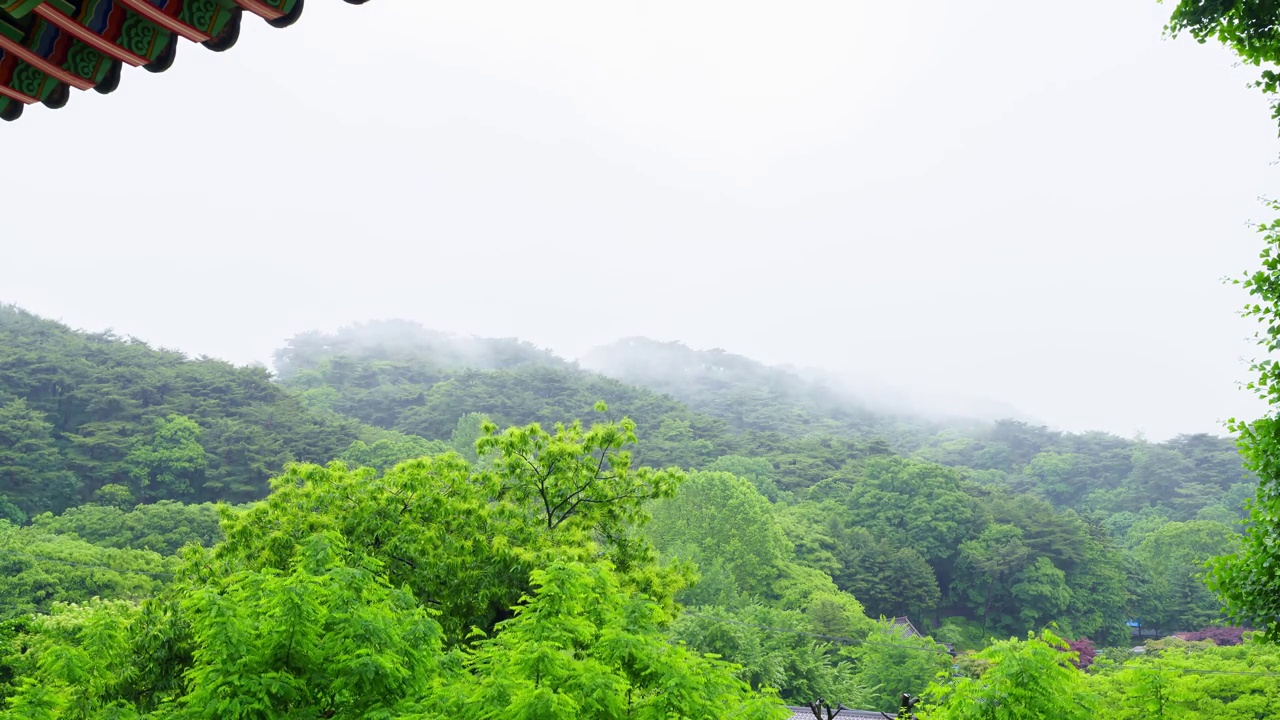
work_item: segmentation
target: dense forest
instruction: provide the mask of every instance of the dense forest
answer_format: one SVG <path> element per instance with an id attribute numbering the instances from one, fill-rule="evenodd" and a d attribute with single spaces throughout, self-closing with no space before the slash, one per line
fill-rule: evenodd
<path id="1" fill-rule="evenodd" d="M 136 339 L 76 331 L 12 307 L 0 307 L 0 694 L 8 717 L 523 717 L 786 717 L 778 703 L 834 702 L 892 711 L 901 692 L 921 693 L 943 672 L 955 675 L 929 695 L 939 712 L 988 686 L 965 685 L 974 667 L 1035 666 L 1065 687 L 1059 696 L 1141 708 L 1152 694 L 1173 693 L 1223 711 L 1242 701 L 1280 710 L 1280 690 L 1230 674 L 1243 667 L 1280 671 L 1280 656 L 1229 627 L 1201 577 L 1206 560 L 1238 548 L 1245 503 L 1256 485 L 1230 438 L 1189 434 L 1160 444 L 1099 433 L 1064 433 L 1020 422 L 946 422 L 878 411 L 833 383 L 722 352 L 633 338 L 596 350 L 578 363 L 517 340 L 456 337 L 398 321 L 297 335 L 275 354 L 275 373 L 153 348 Z M 1185 669 L 1222 668 L 1221 686 L 1184 683 Z M 1131 653 L 1145 638 L 1216 629 L 1147 643 L 1149 653 Z"/>
<path id="2" fill-rule="evenodd" d="M 876 414 L 837 389 L 721 351 L 697 352 L 681 345 L 631 339 L 597 351 L 581 364 L 610 373 L 609 378 L 515 341 L 456 340 L 401 324 L 372 324 L 329 335 L 307 334 L 294 339 L 276 355 L 283 386 L 297 390 L 310 409 L 333 412 L 388 430 L 447 442 L 466 432 L 457 419 L 477 412 L 504 426 L 586 417 L 597 400 L 636 422 L 641 438 L 636 459 L 647 464 L 733 474 L 770 503 L 769 513 L 748 522 L 754 532 L 772 524 L 781 537 L 773 567 L 793 561 L 823 571 L 864 604 L 873 617 L 910 615 L 942 625 L 937 634 L 956 644 L 976 643 L 989 633 L 1022 632 L 1052 620 L 1065 630 L 1109 644 L 1127 641 L 1129 620 L 1155 631 L 1194 630 L 1217 618 L 1217 603 L 1194 576 L 1206 558 L 1232 550 L 1252 483 L 1230 438 L 1184 435 L 1165 443 L 1146 443 L 1098 433 L 1070 434 L 1010 421 L 954 427 Z M 660 518 L 692 512 L 711 536 L 744 522 L 738 511 L 720 516 L 722 505 L 695 507 L 689 491 L 671 507 L 657 506 Z M 737 559 L 707 556 L 706 538 L 682 539 L 678 550 L 657 530 L 661 549 L 698 561 L 704 568 Z M 756 598 L 768 595 L 767 582 L 738 576 L 734 597 Z M 738 550 L 769 558 L 763 549 Z"/>

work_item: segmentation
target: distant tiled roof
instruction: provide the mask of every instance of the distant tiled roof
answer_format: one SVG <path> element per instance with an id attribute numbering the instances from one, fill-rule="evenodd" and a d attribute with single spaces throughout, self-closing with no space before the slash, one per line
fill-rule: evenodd
<path id="1" fill-rule="evenodd" d="M 904 628 L 905 632 L 904 634 L 906 638 L 917 637 L 927 637 L 922 633 L 920 633 L 911 622 L 907 616 L 893 618 L 892 622 L 894 626 Z M 950 654 L 955 655 L 955 649 L 953 644 L 947 643 L 937 643 L 945 647 Z"/>
<path id="2" fill-rule="evenodd" d="M 907 616 L 893 618 L 893 623 L 895 626 L 904 627 L 906 630 L 906 637 L 923 637 L 923 634 L 916 629 Z"/>
<path id="3" fill-rule="evenodd" d="M 842 720 L 851 720 L 858 719 L 869 720 L 873 719 L 878 720 L 884 720 L 884 716 L 880 712 L 860 710 L 850 710 L 846 709 L 839 712 L 834 718 L 838 718 Z M 792 720 L 814 720 L 814 715 L 811 709 L 807 707 L 788 707 L 792 712 Z M 823 720 L 826 720 L 826 714 L 824 711 L 822 715 Z M 890 719 L 896 716 L 889 714 Z"/>

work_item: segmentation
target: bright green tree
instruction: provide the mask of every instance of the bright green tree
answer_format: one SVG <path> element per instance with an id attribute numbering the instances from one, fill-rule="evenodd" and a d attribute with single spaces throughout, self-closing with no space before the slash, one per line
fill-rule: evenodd
<path id="1" fill-rule="evenodd" d="M 647 519 L 643 501 L 673 493 L 680 473 L 630 467 L 631 423 L 559 426 L 553 435 L 533 426 L 500 432 L 488 427 L 483 441 L 497 458 L 491 471 L 475 473 L 455 452 L 403 462 L 379 477 L 372 469 L 295 465 L 274 482 L 273 496 L 239 513 L 223 512 L 227 539 L 210 549 L 187 545 L 173 583 L 142 603 L 52 605 L 53 617 L 0 635 L 0 687 L 15 688 L 3 720 L 40 717 L 59 720 L 122 718 L 404 718 L 440 720 L 446 717 L 587 718 L 781 718 L 787 711 L 734 675 L 738 669 L 668 641 L 682 573 L 664 571 L 629 531 Z M 159 557 L 136 551 L 109 550 L 66 538 L 33 543 L 34 529 L 0 526 L 0 551 L 6 536 L 45 556 L 61 549 L 72 568 Z M 841 628 L 839 610 L 809 602 L 814 626 Z M 86 546 L 100 553 L 92 559 L 70 554 Z M 78 527 L 97 527 L 80 517 Z"/>
<path id="2" fill-rule="evenodd" d="M 481 451 L 496 453 L 492 471 L 477 473 L 456 453 L 410 460 L 378 477 L 372 469 L 350 470 L 338 462 L 327 467 L 294 464 L 274 484 L 272 496 L 235 517 L 225 525 L 227 539 L 214 556 L 234 568 L 240 562 L 285 571 L 300 548 L 298 539 L 333 530 L 343 536 L 352 552 L 361 552 L 380 564 L 393 586 L 409 588 L 420 601 L 437 609 L 449 643 L 461 643 L 472 626 L 487 629 L 505 617 L 527 591 L 530 572 L 551 557 L 585 557 L 599 551 L 614 559 L 626 578 L 670 603 L 674 577 L 655 570 L 647 546 L 633 539 L 630 528 L 647 520 L 646 500 L 673 494 L 681 478 L 680 473 L 631 467 L 628 447 L 635 439 L 633 425 L 625 419 L 618 423 L 558 426 L 553 435 L 534 425 L 500 432 L 490 424 Z"/>
<path id="3" fill-rule="evenodd" d="M 138 616 L 137 606 L 131 602 L 93 599 L 82 605 L 60 604 L 52 606 L 50 614 L 32 617 L 19 641 L 26 649 L 10 659 L 21 672 L 13 696 L 7 699 L 8 712 L 0 712 L 0 718 L 7 720 L 85 720 L 91 718 L 138 718 L 139 714 L 131 704 L 113 697 L 125 682 L 134 665 L 127 629 Z"/>
<path id="4" fill-rule="evenodd" d="M 201 577 L 197 583 L 179 583 L 170 609 L 179 619 L 156 623 L 154 608 L 94 601 L 85 606 L 55 606 L 50 617 L 35 620 L 21 663 L 29 673 L 22 679 L 5 720 L 44 716 L 52 719 L 135 718 L 152 709 L 148 717 L 254 720 L 261 718 L 311 717 L 346 718 L 395 717 L 430 691 L 441 657 L 441 628 L 409 592 L 391 587 L 360 559 L 347 551 L 340 536 L 319 533 L 303 540 L 303 549 L 285 573 L 267 569 Z M 155 640 L 179 647 L 179 657 L 157 656 L 148 650 Z M 149 682 L 159 669 L 183 680 L 164 689 Z M 182 662 L 182 666 L 157 668 L 150 664 Z M 195 564 L 206 562 L 198 553 L 188 559 Z"/>
<path id="5" fill-rule="evenodd" d="M 1166 30 L 1175 36 L 1186 31 L 1202 44 L 1214 39 L 1227 46 L 1250 66 L 1273 66 L 1280 61 L 1280 47 L 1277 43 L 1277 22 L 1280 18 L 1280 9 L 1267 0 L 1235 0 L 1231 2 L 1207 2 L 1203 0 L 1178 0 Z M 1269 68 L 1261 71 L 1256 86 L 1269 96 L 1275 96 L 1280 90 L 1280 74 Z M 1273 98 L 1273 105 L 1277 110 L 1276 117 L 1280 120 L 1280 109 Z M 1265 272 L 1271 272 L 1275 268 L 1267 267 Z"/>
<path id="6" fill-rule="evenodd" d="M 136 499 L 129 488 L 119 484 L 109 483 L 96 489 L 93 494 L 94 503 L 99 506 L 115 508 L 125 512 L 136 505 Z"/>
<path id="7" fill-rule="evenodd" d="M 0 621 L 36 612 L 47 612 L 55 604 L 61 602 L 84 602 L 92 598 L 140 600 L 150 597 L 172 578 L 175 562 L 154 552 L 100 547 L 73 536 L 53 534 L 36 527 L 16 527 L 0 521 Z"/>
<path id="8" fill-rule="evenodd" d="M 1251 365 L 1258 378 L 1248 385 L 1272 406 L 1273 412 L 1253 422 L 1233 421 L 1248 468 L 1257 476 L 1259 482 L 1241 552 L 1216 559 L 1208 582 L 1225 600 L 1229 614 L 1237 621 L 1256 624 L 1272 640 L 1280 641 L 1280 549 L 1273 539 L 1280 534 L 1280 420 L 1273 410 L 1280 402 L 1280 364 L 1271 357 L 1280 347 L 1280 224 L 1280 219 L 1258 226 L 1264 245 L 1260 255 L 1260 268 L 1237 281 L 1251 296 L 1244 309 L 1243 316 L 1255 318 L 1263 328 L 1254 337 L 1266 355 Z M 1276 29 L 1280 24 L 1280 6 L 1261 0 L 1210 3 L 1199 0 L 1179 0 L 1168 27 L 1171 33 L 1187 32 L 1201 42 L 1217 39 L 1250 65 L 1266 67 L 1256 85 L 1271 97 L 1280 92 L 1280 74 L 1272 68 L 1280 62 L 1280 44 Z M 1280 120 L 1280 103 L 1273 102 L 1273 116 Z M 1280 203 L 1272 201 L 1268 208 L 1280 213 Z"/>
<path id="9" fill-rule="evenodd" d="M 518 609 L 515 617 L 499 625 L 495 636 L 480 643 L 467 665 L 474 671 L 464 680 L 444 690 L 439 701 L 427 705 L 443 709 L 442 716 L 480 720 L 499 717 L 526 720 L 659 720 L 669 718 L 780 720 L 790 715 L 778 702 L 756 694 L 734 676 L 732 667 L 666 642 L 660 627 L 667 619 L 664 610 L 650 599 L 624 592 L 608 565 L 558 562 L 533 573 L 534 593 Z"/>
<path id="10" fill-rule="evenodd" d="M 757 595 L 768 592 L 771 582 L 779 575 L 779 565 L 791 555 L 786 537 L 773 516 L 771 505 L 750 482 L 725 472 L 696 472 L 691 474 L 678 495 L 656 504 L 653 509 L 654 520 L 647 531 L 663 554 L 688 558 L 702 564 L 717 564 L 729 572 L 740 592 Z"/>
<path id="11" fill-rule="evenodd" d="M 557 424 L 554 433 L 548 433 L 536 424 L 499 431 L 493 423 L 484 424 L 485 435 L 477 443 L 478 453 L 497 453 L 490 476 L 496 478 L 515 501 L 532 509 L 550 531 L 567 523 L 584 528 L 592 528 L 607 534 L 624 525 L 647 522 L 648 514 L 643 506 L 646 502 L 672 497 L 684 478 L 678 470 L 656 470 L 647 467 L 633 468 L 629 448 L 637 442 L 634 423 L 625 417 L 621 422 L 599 423 L 586 428 L 579 421 L 569 425 Z M 608 407 L 598 402 L 595 410 L 606 413 Z"/>
<path id="12" fill-rule="evenodd" d="M 920 715 L 923 720 L 1090 720 L 1095 717 L 1085 675 L 1071 664 L 1075 654 L 1068 652 L 1066 643 L 1047 629 L 1038 636 L 1030 633 L 1025 641 L 1013 639 L 996 642 L 976 655 L 979 674 L 973 677 L 961 677 L 950 683 L 932 685 L 929 690 L 927 710 Z"/>
<path id="13" fill-rule="evenodd" d="M 186 416 L 172 415 L 155 421 L 150 439 L 137 442 L 124 461 L 130 475 L 135 483 L 136 493 L 152 497 L 177 498 L 189 496 L 201 484 L 207 464 L 206 452 L 201 443 L 202 430 L 194 420 Z"/>
<path id="14" fill-rule="evenodd" d="M 226 523 L 226 541 L 214 550 L 214 561 L 231 572 L 238 568 L 288 570 L 302 551 L 302 540 L 316 534 L 334 532 L 343 537 L 350 552 L 367 555 L 395 587 L 406 587 L 423 603 L 438 609 L 450 642 L 460 642 L 471 626 L 488 627 L 519 600 L 541 544 L 539 528 L 513 506 L 497 501 L 496 485 L 474 482 L 465 461 L 453 454 L 402 462 L 379 479 L 372 469 L 350 470 L 338 462 L 327 467 L 294 465 L 275 481 L 273 495 Z"/>
<path id="15" fill-rule="evenodd" d="M 932 563 L 954 558 L 961 542 L 972 533 L 979 518 L 974 498 L 965 493 L 959 475 L 954 469 L 897 457 L 877 458 L 867 460 L 862 475 L 849 491 L 846 502 L 849 524 L 863 527 L 901 547 L 912 547 Z"/>
<path id="16" fill-rule="evenodd" d="M 1240 443 L 1248 468 L 1257 475 L 1259 482 L 1255 497 L 1248 506 L 1249 520 L 1239 552 L 1215 558 L 1208 583 L 1224 599 L 1228 614 L 1237 622 L 1255 625 L 1272 641 L 1280 641 L 1280 549 L 1274 539 L 1280 535 L 1280 419 L 1274 412 L 1251 423 L 1233 422 L 1232 428 L 1240 434 Z M 1273 26 L 1280 12 L 1252 3 L 1220 8 L 1218 14 L 1195 15 L 1192 3 L 1182 3 L 1175 18 L 1175 27 L 1187 27 L 1200 38 L 1217 36 L 1244 57 L 1255 62 L 1280 60 L 1280 50 L 1275 42 L 1262 42 L 1267 33 L 1243 20 L 1270 18 Z M 1265 243 L 1261 256 L 1262 268 L 1240 282 L 1252 297 L 1243 314 L 1258 320 L 1265 329 L 1257 334 L 1257 342 L 1269 356 L 1280 349 L 1280 239 L 1280 219 L 1259 228 Z M 1274 408 L 1280 404 L 1280 364 L 1268 357 L 1252 364 L 1259 378 L 1249 385 Z M 1269 92 L 1276 92 L 1277 76 L 1268 70 L 1263 80 Z M 1270 209 L 1280 212 L 1280 203 L 1273 202 Z"/>
<path id="17" fill-rule="evenodd" d="M 1091 687 L 1099 698 L 1097 707 L 1105 710 L 1105 716 L 1117 720 L 1162 720 L 1210 718 L 1226 720 L 1252 720 L 1280 715 L 1280 685 L 1273 674 L 1280 673 L 1280 651 L 1275 646 L 1247 640 L 1243 645 L 1217 647 L 1210 641 L 1190 643 L 1174 638 L 1148 643 L 1143 655 L 1128 658 L 1122 663 L 1104 659 L 1091 668 Z"/>
<path id="18" fill-rule="evenodd" d="M 211 546 L 223 538 L 220 523 L 220 506 L 209 504 L 185 504 L 175 501 L 163 500 L 155 503 L 137 505 L 126 511 L 114 506 L 86 505 L 70 509 L 58 517 L 47 513 L 32 519 L 33 528 L 44 532 L 75 536 L 100 546 L 124 549 L 150 550 L 164 554 L 172 554 L 188 543 Z"/>
<path id="19" fill-rule="evenodd" d="M 367 443 L 362 440 L 355 441 L 337 458 L 352 467 L 365 467 L 372 468 L 382 473 L 399 463 L 416 458 L 438 455 L 444 452 L 447 448 L 446 444 L 392 431 L 384 431 L 378 439 L 371 443 Z"/>
<path id="20" fill-rule="evenodd" d="M 410 592 L 390 586 L 361 555 L 348 552 L 344 538 L 333 532 L 308 536 L 284 573 L 266 569 L 236 573 L 192 590 L 183 601 L 195 648 L 187 693 L 175 703 L 178 716 L 212 720 L 293 716 L 343 718 L 391 717 L 429 691 L 440 660 L 442 630 Z"/>
<path id="21" fill-rule="evenodd" d="M 1023 627 L 1036 627 L 1059 617 L 1069 606 L 1072 594 L 1067 585 L 1065 573 L 1056 567 L 1050 559 L 1041 556 L 1019 573 L 1009 592 L 1019 608 L 1018 615 Z"/>
<path id="22" fill-rule="evenodd" d="M 905 627 L 882 619 L 861 643 L 846 652 L 856 661 L 858 682 L 865 687 L 874 689 L 873 705 L 868 708 L 888 712 L 895 711 L 899 706 L 898 697 L 904 693 L 914 696 L 923 692 L 935 679 L 938 673 L 947 671 L 953 663 L 947 649 L 930 638 L 909 635 Z"/>
<path id="23" fill-rule="evenodd" d="M 820 698 L 849 707 L 866 707 L 873 694 L 856 678 L 853 663 L 841 654 L 839 643 L 865 636 L 868 624 L 858 608 L 843 607 L 833 598 L 824 598 L 812 603 L 808 611 L 782 609 L 754 601 L 740 607 L 694 607 L 679 616 L 670 631 L 674 639 L 699 653 L 712 653 L 739 667 L 737 675 L 756 689 L 774 688 L 791 704 L 805 705 Z"/>
<path id="24" fill-rule="evenodd" d="M 764 496 L 772 502 L 779 501 L 780 492 L 776 480 L 776 471 L 770 462 L 762 458 L 748 457 L 736 455 L 726 455 L 716 459 L 703 469 L 714 472 L 727 472 L 747 480 L 753 484 Z"/>
<path id="25" fill-rule="evenodd" d="M 1093 489 L 1087 459 L 1080 454 L 1066 454 L 1054 452 L 1042 452 L 1033 457 L 1022 471 L 1022 475 L 1028 479 L 1030 486 L 1058 506 L 1076 506 L 1081 498 L 1089 491 Z"/>

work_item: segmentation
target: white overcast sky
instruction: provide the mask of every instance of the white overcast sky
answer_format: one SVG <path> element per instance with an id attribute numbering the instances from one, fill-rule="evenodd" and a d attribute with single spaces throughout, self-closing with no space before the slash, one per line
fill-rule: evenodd
<path id="1" fill-rule="evenodd" d="M 768 362 L 817 366 L 939 398 L 964 396 L 1005 402 L 1056 427 L 1162 438 L 1181 432 L 1220 432 L 1222 419 L 1260 409 L 1235 383 L 1245 378 L 1251 326 L 1234 314 L 1243 296 L 1220 280 L 1252 267 L 1259 245 L 1245 222 L 1267 219 L 1257 198 L 1277 190 L 1277 130 L 1264 100 L 1224 50 L 1160 37 L 1170 7 L 1145 0 L 902 2 L 829 1 L 445 2 L 375 0 L 363 6 L 312 0 L 300 24 L 282 32 L 248 19 L 239 46 L 221 56 L 184 42 L 173 70 L 160 76 L 129 68 L 116 95 L 77 94 L 63 111 L 32 108 L 20 122 L 0 127 L 0 161 L 6 179 L 0 230 L 0 299 L 87 330 L 110 328 L 160 345 L 244 363 L 262 359 L 297 331 L 392 316 L 459 333 L 521 337 L 572 356 L 620 336 L 641 335 L 740 352 Z"/>

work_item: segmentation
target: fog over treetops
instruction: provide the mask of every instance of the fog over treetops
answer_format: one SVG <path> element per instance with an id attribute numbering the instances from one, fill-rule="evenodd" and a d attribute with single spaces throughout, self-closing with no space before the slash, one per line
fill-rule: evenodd
<path id="1" fill-rule="evenodd" d="M 578 360 L 583 367 L 608 376 L 658 388 L 677 396 L 699 385 L 729 382 L 762 383 L 782 394 L 800 394 L 834 407 L 859 408 L 881 415 L 906 416 L 956 423 L 1013 419 L 1028 422 L 1038 421 L 1010 404 L 991 399 L 966 397 L 962 395 L 931 396 L 916 392 L 909 388 L 880 383 L 856 373 L 832 368 L 803 367 L 791 365 L 770 366 L 724 349 L 696 350 L 678 341 L 664 342 L 642 337 L 629 337 L 592 349 Z"/>
<path id="2" fill-rule="evenodd" d="M 791 409 L 796 421 L 808 424 L 809 433 L 849 432 L 864 437 L 893 435 L 892 426 L 934 432 L 950 427 L 979 432 L 999 420 L 1013 420 L 1037 426 L 1046 424 L 1003 399 L 966 397 L 961 391 L 945 397 L 918 392 L 909 387 L 887 385 L 846 370 L 785 365 L 773 366 L 722 348 L 696 349 L 678 341 L 664 341 L 643 337 L 628 337 L 594 347 L 575 360 L 517 338 L 490 338 L 434 330 L 412 320 L 396 319 L 352 324 L 335 332 L 307 331 L 294 336 L 274 355 L 274 367 L 280 379 L 288 383 L 322 357 L 342 356 L 388 360 L 411 357 L 427 358 L 442 370 L 497 370 L 533 366 L 590 372 L 672 396 L 699 411 L 723 418 L 744 412 L 744 401 L 767 399 L 768 412 L 775 413 L 780 405 Z"/>
<path id="3" fill-rule="evenodd" d="M 543 596 L 577 599 L 565 616 L 580 621 L 587 607 L 605 607 L 609 618 L 639 618 L 616 604 L 631 596 L 672 618 L 643 631 L 655 653 L 712 653 L 746 669 L 691 668 L 698 677 L 739 677 L 731 697 L 680 717 L 751 719 L 733 708 L 776 682 L 782 700 L 804 704 L 815 695 L 891 711 L 898 695 L 875 688 L 923 689 L 951 662 L 935 640 L 964 651 L 1052 624 L 1082 647 L 1130 648 L 1129 619 L 1158 634 L 1201 629 L 1222 620 L 1218 601 L 1195 576 L 1207 558 L 1238 548 L 1240 520 L 1255 483 L 1231 439 L 1190 433 L 1159 444 L 1100 433 L 1066 433 L 1014 420 L 943 422 L 877 406 L 820 372 L 771 367 L 741 355 L 637 338 L 611 343 L 574 362 L 525 341 L 448 334 L 399 320 L 296 335 L 276 355 L 279 372 L 166 350 L 110 332 L 84 333 L 11 306 L 0 306 L 0 549 L 11 552 L 0 593 L 0 699 L 30 708 L 44 686 L 60 697 L 84 690 L 75 678 L 44 676 L 60 649 L 53 632 L 64 620 L 112 629 L 113 652 L 82 655 L 86 667 L 110 658 L 127 687 L 106 686 L 96 704 L 156 708 L 147 718 L 170 718 L 167 703 L 203 704 L 200 676 L 226 624 L 199 625 L 196 653 L 170 659 L 154 649 L 208 618 L 206 600 L 236 612 L 236 627 L 265 632 L 254 662 L 272 668 L 278 623 L 340 642 L 350 598 L 302 591 L 316 611 L 278 613 L 304 586 L 357 595 L 390 631 L 413 633 L 417 616 L 438 641 L 427 645 L 408 637 L 382 666 L 396 669 L 453 647 L 468 659 L 440 680 L 451 693 L 413 686 L 392 701 L 450 708 L 439 715 L 403 712 L 388 717 L 479 719 L 469 693 L 533 651 L 510 645 Z M 879 619 L 905 615 L 934 637 L 909 639 Z M 643 675 L 618 697 L 671 698 Z M 160 692 L 131 686 L 149 673 L 168 676 Z M 911 664 L 857 646 L 862 641 L 921 660 Z M 336 646 L 314 651 L 315 667 L 330 667 Z M 29 626 L 4 621 L 32 614 L 56 616 Z M 847 638 L 855 655 L 814 636 Z M 433 676 L 425 666 L 408 676 L 424 683 Z M 724 627 L 761 630 L 726 638 Z M 596 677 L 597 665 L 565 677 Z"/>

